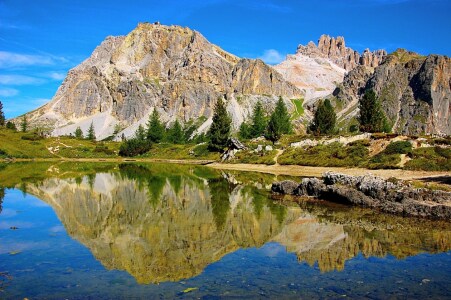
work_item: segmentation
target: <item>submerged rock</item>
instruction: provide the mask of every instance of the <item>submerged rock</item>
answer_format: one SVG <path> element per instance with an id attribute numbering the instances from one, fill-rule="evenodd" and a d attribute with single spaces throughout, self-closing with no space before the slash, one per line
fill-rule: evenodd
<path id="1" fill-rule="evenodd" d="M 399 214 L 407 216 L 416 216 L 451 220 L 451 193 L 443 191 L 432 191 L 424 189 L 415 189 L 402 182 L 393 182 L 372 175 L 354 176 L 331 172 L 326 172 L 322 179 L 314 178 L 305 178 L 299 183 L 292 181 L 285 181 L 273 183 L 272 188 L 272 192 L 276 193 L 303 196 L 311 196 L 335 202 L 364 206 L 378 209 L 385 212 Z"/>

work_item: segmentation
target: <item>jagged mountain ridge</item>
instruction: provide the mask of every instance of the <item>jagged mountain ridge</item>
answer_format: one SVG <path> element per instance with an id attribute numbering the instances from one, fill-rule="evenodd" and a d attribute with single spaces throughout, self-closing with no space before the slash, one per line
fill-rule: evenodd
<path id="1" fill-rule="evenodd" d="M 318 41 L 318 46 L 311 40 L 306 46 L 299 45 L 295 54 L 287 56 L 286 60 L 274 67 L 279 72 L 289 81 L 295 85 L 304 92 L 306 101 L 315 100 L 319 98 L 327 96 L 333 92 L 338 84 L 342 83 L 346 74 L 358 66 L 377 67 L 387 54 L 385 50 L 377 50 L 372 52 L 367 48 L 362 54 L 346 46 L 344 38 L 340 36 L 336 38 L 326 35 L 322 35 Z"/>
<path id="2" fill-rule="evenodd" d="M 450 60 L 445 56 L 434 56 L 406 55 L 416 60 L 402 58 L 394 59 L 398 54 L 387 55 L 385 50 L 365 51 L 361 54 L 345 45 L 344 37 L 321 36 L 317 45 L 311 41 L 307 46 L 299 45 L 296 54 L 287 56 L 286 60 L 273 68 L 260 60 L 241 59 L 208 42 L 201 34 L 188 28 L 141 23 L 126 36 L 109 37 L 98 46 L 87 60 L 71 70 L 51 101 L 42 107 L 27 114 L 32 127 L 51 128 L 53 136 L 73 133 L 79 125 L 85 133 L 92 122 L 99 140 L 112 135 L 116 128 L 121 128 L 115 139 L 123 135 L 132 136 L 139 125 L 145 123 L 153 109 L 157 109 L 166 125 L 178 119 L 183 122 L 194 122 L 198 127 L 197 133 L 206 131 L 210 125 L 214 105 L 218 97 L 224 97 L 235 129 L 251 115 L 254 104 L 260 100 L 267 111 L 271 110 L 279 96 L 283 97 L 290 111 L 296 110 L 290 99 L 304 98 L 305 114 L 295 121 L 297 129 L 301 130 L 311 119 L 319 99 L 333 98 L 341 129 L 348 130 L 350 124 L 355 124 L 358 113 L 358 101 L 366 89 L 373 87 L 381 100 L 394 132 L 413 134 L 451 134 L 450 115 Z"/>
<path id="3" fill-rule="evenodd" d="M 51 101 L 42 107 L 28 114 L 31 126 L 46 126 L 54 129 L 53 135 L 71 134 L 79 125 L 85 132 L 92 121 L 99 140 L 111 135 L 118 125 L 126 136 L 131 136 L 139 124 L 145 123 L 154 108 L 159 112 L 163 121 L 170 123 L 178 119 L 183 122 L 195 121 L 204 116 L 205 120 L 198 130 L 206 130 L 211 122 L 212 110 L 218 97 L 224 97 L 232 117 L 235 129 L 248 116 L 257 100 L 261 100 L 268 109 L 272 107 L 279 96 L 284 96 L 287 105 L 293 110 L 290 98 L 301 96 L 301 91 L 287 81 L 277 72 L 260 60 L 241 59 L 208 42 L 201 34 L 188 28 L 177 26 L 166 26 L 158 24 L 141 23 L 126 36 L 109 37 L 95 49 L 90 58 L 71 70 Z"/>

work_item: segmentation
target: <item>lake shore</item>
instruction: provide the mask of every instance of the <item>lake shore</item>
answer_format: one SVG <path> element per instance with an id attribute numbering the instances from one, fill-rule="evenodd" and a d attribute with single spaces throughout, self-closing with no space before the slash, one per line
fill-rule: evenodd
<path id="1" fill-rule="evenodd" d="M 236 164 L 212 163 L 206 166 L 217 169 L 226 170 L 249 171 L 267 173 L 278 175 L 284 175 L 310 177 L 321 177 L 326 171 L 331 171 L 348 175 L 356 176 L 370 174 L 387 179 L 391 177 L 404 180 L 425 180 L 429 178 L 433 179 L 433 178 L 450 176 L 450 173 L 445 171 L 414 171 L 398 169 L 378 169 L 374 170 L 361 168 L 326 167 L 317 167 L 293 165 L 271 165 L 249 164 Z"/>
<path id="2" fill-rule="evenodd" d="M 309 177 L 321 177 L 326 171 L 331 171 L 348 175 L 356 176 L 370 174 L 387 179 L 391 177 L 404 180 L 412 180 L 433 181 L 434 178 L 445 177 L 451 177 L 450 173 L 446 171 L 416 171 L 397 169 L 375 169 L 355 168 L 333 167 L 318 167 L 294 165 L 283 165 L 245 164 L 240 163 L 236 164 L 225 163 L 221 163 L 211 160 L 207 160 L 167 159 L 138 158 L 37 158 L 33 159 L 22 159 L 4 160 L 4 162 L 97 162 L 102 163 L 106 162 L 115 163 L 125 163 L 129 162 L 142 163 L 162 163 L 181 164 L 204 165 L 213 169 L 226 170 L 245 171 L 265 173 L 277 175 L 283 175 Z"/>

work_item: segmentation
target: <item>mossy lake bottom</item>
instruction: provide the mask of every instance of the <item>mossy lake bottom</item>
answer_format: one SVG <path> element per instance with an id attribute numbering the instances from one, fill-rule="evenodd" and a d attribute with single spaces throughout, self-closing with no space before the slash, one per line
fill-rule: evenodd
<path id="1" fill-rule="evenodd" d="M 114 299 L 199 298 L 206 299 L 229 298 L 368 298 L 375 299 L 398 298 L 407 299 L 449 298 L 451 293 L 451 225 L 447 222 L 392 216 L 365 209 L 334 204 L 323 201 L 293 201 L 289 197 L 274 199 L 267 189 L 273 181 L 287 179 L 283 176 L 246 172 L 219 170 L 198 166 L 165 164 L 63 163 L 46 162 L 0 165 L 0 299 Z"/>

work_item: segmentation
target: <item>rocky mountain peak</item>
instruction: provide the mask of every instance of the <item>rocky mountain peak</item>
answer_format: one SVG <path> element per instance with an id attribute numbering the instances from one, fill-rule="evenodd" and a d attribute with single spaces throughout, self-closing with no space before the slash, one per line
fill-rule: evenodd
<path id="1" fill-rule="evenodd" d="M 125 36 L 107 37 L 83 63 L 71 70 L 53 98 L 48 104 L 28 114 L 31 125 L 53 129 L 53 135 L 72 134 L 78 126 L 85 132 L 92 122 L 99 140 L 108 137 L 119 128 L 123 129 L 118 135 L 132 136 L 139 125 L 145 123 L 153 110 L 157 110 L 160 114 L 162 121 L 169 124 L 177 119 L 182 122 L 205 120 L 198 127 L 205 132 L 210 124 L 215 102 L 220 96 L 225 99 L 232 117 L 234 128 L 238 128 L 243 119 L 249 115 L 255 102 L 261 100 L 269 109 L 274 105 L 279 96 L 283 96 L 289 108 L 294 109 L 290 99 L 298 97 L 303 93 L 263 62 L 258 60 L 241 59 L 211 43 L 200 33 L 186 27 L 161 25 L 157 23 L 139 23 L 135 29 Z"/>
<path id="2" fill-rule="evenodd" d="M 330 60 L 334 63 L 347 71 L 354 69 L 357 65 L 362 65 L 370 67 L 377 67 L 388 53 L 384 50 L 371 51 L 367 49 L 361 54 L 350 48 L 346 47 L 345 39 L 341 36 L 333 37 L 323 34 L 318 41 L 318 45 L 311 41 L 306 46 L 302 45 L 299 45 L 296 52 L 298 54 L 304 55 L 315 58 L 318 57 L 331 59 Z"/>

